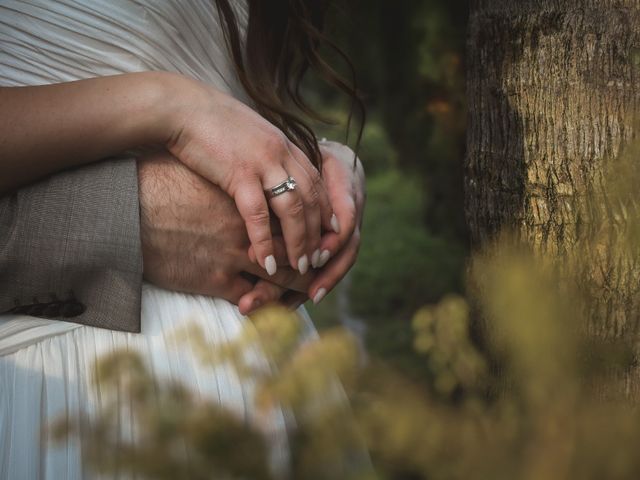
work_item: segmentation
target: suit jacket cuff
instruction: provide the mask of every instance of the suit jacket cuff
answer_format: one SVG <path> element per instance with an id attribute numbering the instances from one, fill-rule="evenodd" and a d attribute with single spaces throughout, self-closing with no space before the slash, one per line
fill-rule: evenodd
<path id="1" fill-rule="evenodd" d="M 0 199 L 0 312 L 22 314 L 57 319 L 110 329 L 139 332 L 142 277 L 142 262 L 137 174 L 135 159 L 112 159 L 55 175 Z"/>

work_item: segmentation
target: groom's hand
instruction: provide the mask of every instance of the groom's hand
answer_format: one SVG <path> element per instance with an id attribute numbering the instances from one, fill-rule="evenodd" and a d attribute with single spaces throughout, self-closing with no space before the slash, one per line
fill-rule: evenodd
<path id="1" fill-rule="evenodd" d="M 141 210 L 141 234 L 145 280 L 166 289 L 222 297 L 237 305 L 242 296 L 254 290 L 254 281 L 260 277 L 267 277 L 266 272 L 250 260 L 247 253 L 250 244 L 244 222 L 231 198 L 220 189 L 176 161 L 172 155 L 165 151 L 144 155 L 138 161 L 139 194 Z M 315 274 L 309 273 L 304 276 L 289 268 L 280 268 L 274 277 L 268 277 L 269 282 L 278 283 L 281 294 L 290 289 L 306 291 Z M 280 298 L 263 299 L 259 296 L 249 302 L 245 301 L 240 307 L 241 313 L 246 313 L 264 302 Z"/>

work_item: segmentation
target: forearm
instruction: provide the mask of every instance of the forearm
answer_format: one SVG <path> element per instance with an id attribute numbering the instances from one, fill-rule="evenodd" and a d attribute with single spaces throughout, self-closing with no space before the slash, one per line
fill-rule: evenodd
<path id="1" fill-rule="evenodd" d="M 0 88 L 0 192 L 8 191 L 56 171 L 101 159 L 141 145 L 165 143 L 170 135 L 170 123 L 176 100 L 175 89 L 179 79 L 176 75 L 162 72 L 138 73 L 96 78 L 72 82 L 40 86 Z"/>

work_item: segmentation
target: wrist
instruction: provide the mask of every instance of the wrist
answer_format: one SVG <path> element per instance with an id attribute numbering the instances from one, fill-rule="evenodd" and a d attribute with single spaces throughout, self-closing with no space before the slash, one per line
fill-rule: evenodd
<path id="1" fill-rule="evenodd" d="M 149 106 L 146 117 L 147 136 L 152 139 L 152 143 L 159 144 L 170 150 L 183 130 L 186 121 L 193 110 L 211 97 L 211 89 L 199 81 L 190 78 L 173 72 L 149 72 L 149 81 L 147 86 L 149 90 L 148 97 Z"/>
<path id="2" fill-rule="evenodd" d="M 145 144 L 166 145 L 174 133 L 185 104 L 182 94 L 190 80 L 174 72 L 146 72 L 139 74 L 138 81 L 135 86 L 136 96 L 140 103 L 135 108 L 139 113 L 135 117 L 138 122 L 137 128 L 140 138 L 145 138 Z"/>

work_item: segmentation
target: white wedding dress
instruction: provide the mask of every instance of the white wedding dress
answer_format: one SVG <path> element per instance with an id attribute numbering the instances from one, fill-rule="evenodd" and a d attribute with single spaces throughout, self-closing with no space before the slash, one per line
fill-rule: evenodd
<path id="1" fill-rule="evenodd" d="M 77 418 L 82 412 L 94 413 L 101 405 L 101 391 L 91 382 L 91 370 L 96 357 L 124 348 L 140 352 L 156 377 L 182 381 L 203 398 L 212 398 L 263 430 L 270 442 L 272 464 L 279 469 L 288 461 L 287 414 L 278 408 L 266 415 L 259 414 L 253 405 L 253 385 L 237 377 L 231 368 L 202 368 L 188 345 L 178 345 L 170 335 L 190 322 L 196 322 L 214 343 L 223 344 L 236 336 L 246 320 L 233 305 L 223 300 L 175 293 L 144 285 L 142 295 L 142 334 L 132 334 L 25 316 L 0 316 L 0 479 L 83 479 L 91 477 L 81 463 L 82 441 L 72 437 L 61 445 L 49 442 L 44 428 L 61 415 Z M 7 86 L 46 84 L 121 73 L 151 70 L 175 71 L 211 84 L 243 100 L 247 100 L 235 76 L 225 49 L 214 0 L 0 0 L 0 85 Z M 314 337 L 315 330 L 301 309 L 303 338 Z M 246 21 L 247 12 L 243 2 L 233 1 L 241 21 Z M 258 362 L 264 361 L 257 352 L 249 352 Z"/>

